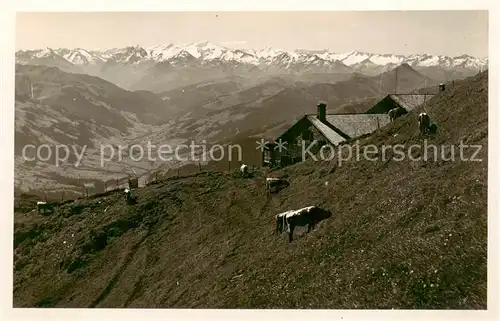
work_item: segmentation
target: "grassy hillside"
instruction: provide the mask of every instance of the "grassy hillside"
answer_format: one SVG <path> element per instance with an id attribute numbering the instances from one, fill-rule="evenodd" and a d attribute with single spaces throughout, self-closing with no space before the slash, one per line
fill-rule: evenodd
<path id="1" fill-rule="evenodd" d="M 169 179 L 136 191 L 137 205 L 125 205 L 121 192 L 62 204 L 53 215 L 44 217 L 33 214 L 15 214 L 14 307 L 21 307 L 250 308 L 367 308 L 486 309 L 487 268 L 487 72 L 465 81 L 432 98 L 425 108 L 439 128 L 438 134 L 427 143 L 452 145 L 465 144 L 483 146 L 477 157 L 484 161 L 397 161 L 393 159 L 373 161 L 363 160 L 344 163 L 307 161 L 281 170 L 278 174 L 287 176 L 292 185 L 274 196 L 267 196 L 264 189 L 264 173 L 257 172 L 253 178 L 243 179 L 224 173 L 208 172 L 186 177 Z M 274 236 L 273 215 L 287 210 L 307 206 L 312 204 L 331 209 L 334 215 L 307 235 L 300 227 L 294 241 L 288 244 L 286 235 Z M 392 125 L 365 139 L 361 144 L 389 145 L 421 143 L 416 122 L 420 108 L 400 118 Z M 475 149 L 466 149 L 464 155 L 470 157 Z M 453 153 L 457 158 L 460 153 L 457 147 Z"/>

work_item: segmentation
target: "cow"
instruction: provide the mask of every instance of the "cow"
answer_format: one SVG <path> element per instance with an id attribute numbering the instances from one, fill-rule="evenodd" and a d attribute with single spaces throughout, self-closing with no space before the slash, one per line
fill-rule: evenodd
<path id="1" fill-rule="evenodd" d="M 276 233 L 277 235 L 282 233 L 286 224 L 286 216 L 289 214 L 294 212 L 293 210 L 285 212 L 281 213 L 280 213 L 275 216 L 276 228 Z"/>
<path id="2" fill-rule="evenodd" d="M 242 177 L 246 177 L 248 174 L 248 165 L 244 164 L 243 163 L 240 167 L 240 172 L 242 176 Z"/>
<path id="3" fill-rule="evenodd" d="M 331 211 L 322 209 L 316 206 L 311 206 L 300 209 L 288 211 L 275 216 L 276 222 L 276 233 L 281 234 L 284 230 L 285 226 L 289 235 L 289 242 L 292 242 L 293 238 L 293 233 L 296 226 L 308 226 L 307 234 L 316 226 L 316 224 L 323 220 L 331 217 L 332 213 Z"/>
<path id="4" fill-rule="evenodd" d="M 431 123 L 430 122 L 430 118 L 427 113 L 420 113 L 418 117 L 418 121 L 419 129 L 421 134 L 424 135 L 429 132 Z"/>
<path id="5" fill-rule="evenodd" d="M 278 191 L 283 188 L 289 186 L 289 182 L 286 180 L 281 178 L 271 177 L 267 177 L 266 180 L 266 189 L 268 193 L 270 193 Z"/>
<path id="6" fill-rule="evenodd" d="M 137 200 L 131 195 L 131 190 L 128 188 L 126 188 L 124 192 L 125 192 L 125 198 L 126 202 L 128 205 L 132 205 L 137 204 Z"/>
<path id="7" fill-rule="evenodd" d="M 39 214 L 44 214 L 47 212 L 51 213 L 53 211 L 53 207 L 52 204 L 48 204 L 47 202 L 39 201 L 37 203 L 37 210 Z"/>
<path id="8" fill-rule="evenodd" d="M 397 118 L 407 113 L 407 110 L 401 107 L 397 107 L 390 110 L 389 110 L 388 114 L 390 118 L 391 123 L 392 122 Z"/>

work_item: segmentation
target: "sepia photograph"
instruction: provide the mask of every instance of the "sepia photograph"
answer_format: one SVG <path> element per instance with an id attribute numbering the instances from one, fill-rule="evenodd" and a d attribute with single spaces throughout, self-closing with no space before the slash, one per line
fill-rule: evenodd
<path id="1" fill-rule="evenodd" d="M 13 148 L 13 187 L 4 193 L 13 206 L 3 210 L 12 218 L 10 276 L 11 308 L 136 309 L 403 310 L 491 310 L 488 295 L 488 224 L 489 22 L 489 10 L 449 10 L 252 11 L 197 10 L 173 11 L 16 11 L 12 68 L 12 105 L 13 127 L 9 129 Z"/>

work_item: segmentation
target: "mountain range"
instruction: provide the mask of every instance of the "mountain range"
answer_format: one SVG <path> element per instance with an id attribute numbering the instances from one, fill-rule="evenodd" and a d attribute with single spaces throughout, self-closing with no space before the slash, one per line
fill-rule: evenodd
<path id="1" fill-rule="evenodd" d="M 22 189 L 79 190 L 82 181 L 111 180 L 134 174 L 145 174 L 153 169 L 160 171 L 185 165 L 181 164 L 132 161 L 126 151 L 123 160 L 112 159 L 104 168 L 100 165 L 100 145 L 124 146 L 154 144 L 168 144 L 173 147 L 192 140 L 198 143 L 204 140 L 209 144 L 243 141 L 254 151 L 253 142 L 261 137 L 271 139 L 306 113 L 313 113 L 318 100 L 327 102 L 329 112 L 361 112 L 386 94 L 395 92 L 404 93 L 435 86 L 440 82 L 463 78 L 487 68 L 488 60 L 465 55 L 458 57 L 423 55 L 385 55 L 359 52 L 339 53 L 299 50 L 290 52 L 268 48 L 263 50 L 231 49 L 208 43 L 197 43 L 186 45 L 164 45 L 145 48 L 137 46 L 99 51 L 80 49 L 45 49 L 16 52 L 16 120 L 15 124 L 16 188 Z M 55 167 L 53 158 L 47 162 L 32 162 L 21 159 L 22 148 L 28 144 L 45 144 L 87 147 L 84 159 L 78 168 L 74 166 L 75 156 L 73 152 L 66 163 Z"/>
<path id="2" fill-rule="evenodd" d="M 72 49 L 63 48 L 55 49 L 50 48 L 21 51 L 16 52 L 17 63 L 27 63 L 37 59 L 62 59 L 74 65 L 83 65 L 96 64 L 111 61 L 118 63 L 136 64 L 147 61 L 162 62 L 168 61 L 173 63 L 183 60 L 195 59 L 205 61 L 222 61 L 258 65 L 270 65 L 278 63 L 288 67 L 295 63 L 307 63 L 319 65 L 326 63 L 336 63 L 340 66 L 346 66 L 353 67 L 371 64 L 379 66 L 396 65 L 407 63 L 413 67 L 422 67 L 439 66 L 451 68 L 478 68 L 486 66 L 488 62 L 488 58 L 476 58 L 465 54 L 460 56 L 452 57 L 440 55 L 418 54 L 407 55 L 387 54 L 380 54 L 356 51 L 352 51 L 344 53 L 333 53 L 327 50 L 318 51 L 306 50 L 285 51 L 280 49 L 266 48 L 261 50 L 247 49 L 233 49 L 216 45 L 208 42 L 183 45 L 168 44 L 149 47 L 131 46 L 100 51 L 80 48 Z"/>
<path id="3" fill-rule="evenodd" d="M 233 49 L 206 42 L 158 45 L 149 47 L 133 46 L 103 50 L 89 50 L 82 48 L 71 49 L 63 48 L 54 49 L 50 48 L 30 50 L 21 50 L 16 53 L 16 64 L 37 64 L 55 66 L 65 71 L 90 74 L 107 80 L 127 89 L 161 92 L 183 85 L 189 85 L 210 79 L 224 78 L 230 75 L 248 76 L 252 78 L 273 74 L 287 74 L 298 75 L 300 81 L 312 74 L 349 74 L 355 72 L 373 76 L 405 63 L 427 76 L 442 81 L 470 76 L 488 67 L 488 59 L 463 55 L 452 57 L 441 55 L 419 54 L 405 55 L 372 53 L 357 51 L 337 53 L 326 50 L 297 50 L 291 51 L 269 48 L 259 50 L 251 49 Z"/>

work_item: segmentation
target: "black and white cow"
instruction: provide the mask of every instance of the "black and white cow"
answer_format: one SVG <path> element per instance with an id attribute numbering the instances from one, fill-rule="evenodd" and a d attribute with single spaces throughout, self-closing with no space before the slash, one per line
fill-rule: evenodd
<path id="1" fill-rule="evenodd" d="M 397 118 L 407 113 L 407 110 L 401 107 L 397 107 L 390 110 L 389 110 L 388 114 L 390 118 L 391 123 L 392 122 Z"/>
<path id="2" fill-rule="evenodd" d="M 418 117 L 418 122 L 420 133 L 423 135 L 429 132 L 431 123 L 430 122 L 430 118 L 427 113 L 420 113 Z"/>
<path id="3" fill-rule="evenodd" d="M 292 242 L 293 238 L 293 233 L 296 226 L 308 226 L 307 234 L 313 229 L 314 229 L 315 225 L 321 221 L 330 217 L 331 217 L 332 213 L 331 211 L 322 209 L 316 206 L 311 206 L 300 209 L 288 211 L 283 213 L 278 214 L 275 216 L 276 222 L 276 233 L 280 234 L 286 229 L 289 235 L 289 242 Z"/>
<path id="4" fill-rule="evenodd" d="M 125 192 L 125 200 L 128 205 L 133 205 L 137 204 L 137 200 L 135 196 L 134 198 L 131 193 L 131 189 L 127 188 L 126 188 L 124 192 Z"/>
<path id="5" fill-rule="evenodd" d="M 53 205 L 46 202 L 40 201 L 38 201 L 37 204 L 37 210 L 39 214 L 52 213 L 53 211 Z"/>
<path id="6" fill-rule="evenodd" d="M 267 177 L 266 180 L 266 189 L 268 193 L 276 192 L 290 185 L 288 181 L 282 178 L 271 177 Z"/>
<path id="7" fill-rule="evenodd" d="M 243 163 L 240 167 L 240 172 L 242 177 L 247 177 L 248 175 L 248 165 L 244 164 Z"/>

